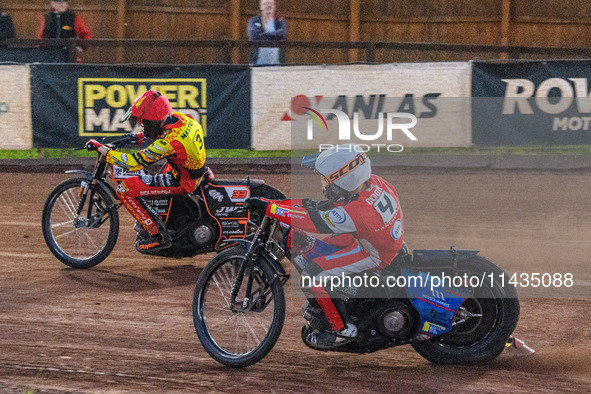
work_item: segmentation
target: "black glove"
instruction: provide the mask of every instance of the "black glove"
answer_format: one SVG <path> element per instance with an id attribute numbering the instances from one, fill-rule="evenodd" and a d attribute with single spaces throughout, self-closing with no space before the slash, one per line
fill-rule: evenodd
<path id="1" fill-rule="evenodd" d="M 331 210 L 331 209 L 335 208 L 334 204 L 333 204 L 328 200 L 323 200 L 319 202 L 318 203 L 318 210 L 325 211 Z"/>
<path id="2" fill-rule="evenodd" d="M 243 205 L 245 209 L 253 210 L 262 212 L 266 212 L 267 206 L 271 203 L 258 198 L 254 197 L 252 198 L 246 199 Z"/>
<path id="3" fill-rule="evenodd" d="M 330 210 L 334 208 L 334 206 L 330 201 L 326 200 L 319 201 L 319 202 L 312 199 L 303 199 L 302 202 L 302 206 L 309 211 L 325 211 Z"/>
<path id="4" fill-rule="evenodd" d="M 318 209 L 318 202 L 313 199 L 309 199 L 305 198 L 307 199 L 302 199 L 302 207 L 308 210 L 313 211 L 317 211 Z"/>

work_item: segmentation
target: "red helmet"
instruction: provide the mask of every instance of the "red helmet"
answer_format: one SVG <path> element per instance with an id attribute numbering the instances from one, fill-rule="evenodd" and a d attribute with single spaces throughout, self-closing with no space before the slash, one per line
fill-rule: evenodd
<path id="1" fill-rule="evenodd" d="M 121 119 L 123 123 L 131 118 L 144 128 L 144 132 L 147 137 L 153 139 L 158 138 L 163 132 L 163 122 L 169 114 L 173 112 L 172 108 L 168 99 L 160 93 L 155 90 L 149 90 L 134 100 L 131 106 Z"/>
<path id="2" fill-rule="evenodd" d="M 143 126 L 143 120 L 158 121 L 164 120 L 169 114 L 173 112 L 172 108 L 168 99 L 156 90 L 149 90 L 134 100 L 131 107 L 122 118 L 122 121 L 126 121 L 133 116 L 137 123 Z"/>

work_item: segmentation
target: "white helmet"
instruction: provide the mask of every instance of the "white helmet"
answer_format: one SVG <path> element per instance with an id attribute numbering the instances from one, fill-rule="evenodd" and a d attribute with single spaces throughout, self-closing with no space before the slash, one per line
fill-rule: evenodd
<path id="1" fill-rule="evenodd" d="M 333 202 L 336 202 L 344 197 L 348 197 L 349 193 L 356 189 L 370 178 L 371 174 L 371 165 L 370 160 L 364 152 L 356 152 L 353 145 L 339 145 L 315 155 L 305 157 L 302 162 L 302 166 L 314 168 L 322 177 L 323 191 L 326 197 Z"/>

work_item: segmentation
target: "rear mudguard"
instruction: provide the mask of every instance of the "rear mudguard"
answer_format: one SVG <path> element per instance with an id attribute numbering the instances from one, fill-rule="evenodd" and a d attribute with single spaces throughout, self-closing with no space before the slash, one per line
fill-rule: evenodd
<path id="1" fill-rule="evenodd" d="M 113 199 L 113 205 L 117 200 L 118 202 L 118 198 L 116 193 L 114 189 L 108 183 L 101 179 L 99 179 L 98 182 L 100 187 L 110 195 Z M 74 173 L 80 174 L 84 176 L 87 180 L 92 182 L 93 181 L 93 177 L 91 172 L 82 170 L 69 170 L 69 171 L 64 172 L 69 174 Z"/>
<path id="2" fill-rule="evenodd" d="M 283 200 L 287 197 L 280 191 L 274 187 L 267 184 L 262 180 L 250 179 L 249 177 L 248 179 L 232 180 L 221 180 L 215 179 L 212 183 L 219 186 L 227 186 L 238 185 L 247 186 L 251 192 L 250 197 L 262 197 L 273 200 Z"/>
<path id="3" fill-rule="evenodd" d="M 430 267 L 443 269 L 448 268 L 454 268 L 454 262 L 465 260 L 477 255 L 480 252 L 476 250 L 438 250 L 420 249 L 420 250 L 413 250 L 412 267 L 419 268 L 417 267 L 423 268 Z"/>

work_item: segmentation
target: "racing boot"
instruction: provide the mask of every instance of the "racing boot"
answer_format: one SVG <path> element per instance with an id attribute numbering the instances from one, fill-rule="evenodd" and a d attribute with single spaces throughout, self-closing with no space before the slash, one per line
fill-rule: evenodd
<path id="1" fill-rule="evenodd" d="M 311 347 L 322 350 L 326 350 L 341 346 L 354 340 L 357 335 L 357 327 L 351 323 L 347 323 L 343 329 L 336 331 L 325 330 L 311 333 L 307 336 L 306 341 Z"/>
<path id="2" fill-rule="evenodd" d="M 135 245 L 137 250 L 141 253 L 154 253 L 160 250 L 168 248 L 172 245 L 172 236 L 166 231 L 161 231 L 156 234 L 151 234 L 144 238 L 138 238 Z"/>
<path id="3" fill-rule="evenodd" d="M 146 204 L 144 200 L 138 199 L 139 202 L 150 215 L 155 223 L 159 233 L 153 234 L 149 233 L 140 225 L 143 231 L 137 231 L 137 235 L 138 235 L 135 246 L 140 253 L 153 254 L 163 249 L 169 248 L 172 244 L 172 236 L 167 229 L 165 224 L 157 213 L 152 211 L 152 209 Z M 138 225 L 140 224 L 136 221 Z"/>

